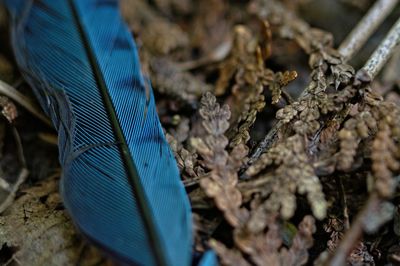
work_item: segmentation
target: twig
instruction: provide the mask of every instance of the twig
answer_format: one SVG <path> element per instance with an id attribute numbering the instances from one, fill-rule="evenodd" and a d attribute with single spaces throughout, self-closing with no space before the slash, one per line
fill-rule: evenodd
<path id="1" fill-rule="evenodd" d="M 29 172 L 26 165 L 26 162 L 23 150 L 21 139 L 18 132 L 14 126 L 12 126 L 12 129 L 15 142 L 17 149 L 17 157 L 21 164 L 21 169 L 16 181 L 12 185 L 7 181 L 0 177 L 0 183 L 1 183 L 0 187 L 3 187 L 3 191 L 4 190 L 8 191 L 8 194 L 6 198 L 1 202 L 0 203 L 0 214 L 7 208 L 11 205 L 14 200 L 16 193 L 18 190 L 21 184 L 25 181 L 29 174 Z"/>
<path id="2" fill-rule="evenodd" d="M 394 51 L 396 47 L 400 44 L 400 17 L 381 43 L 378 47 L 370 57 L 367 62 L 362 69 L 367 73 L 368 73 L 371 79 L 375 77 L 383 67 Z"/>
<path id="3" fill-rule="evenodd" d="M 200 178 L 196 177 L 188 180 L 183 180 L 183 185 L 184 183 L 185 188 L 197 185 L 198 183 L 199 185 Z"/>
<path id="4" fill-rule="evenodd" d="M 29 174 L 29 172 L 26 168 L 22 168 L 17 178 L 17 180 L 12 186 L 8 192 L 8 194 L 5 200 L 1 202 L 0 203 L 0 214 L 12 204 L 14 200 L 16 193 L 18 190 L 21 184 L 25 181 Z M 5 182 L 7 181 L 2 180 Z"/>
<path id="5" fill-rule="evenodd" d="M 343 218 L 344 222 L 343 222 L 345 230 L 348 230 L 350 227 L 350 222 L 349 218 L 347 200 L 346 195 L 341 175 L 336 177 L 336 182 L 339 190 L 338 191 L 342 205 L 343 209 Z"/>
<path id="6" fill-rule="evenodd" d="M 367 75 L 369 80 L 372 80 L 379 72 L 383 67 L 390 57 L 393 52 L 399 47 L 400 39 L 400 18 L 392 28 L 381 43 L 370 57 L 363 67 L 356 75 L 356 79 L 361 76 Z M 339 125 L 346 119 L 347 115 L 335 115 L 333 119 L 335 119 Z M 347 104 L 342 112 L 348 113 L 353 106 L 352 104 Z M 313 137 L 314 141 L 319 139 L 319 133 Z"/>
<path id="7" fill-rule="evenodd" d="M 2 94 L 13 100 L 33 114 L 36 117 L 47 125 L 51 127 L 52 127 L 52 125 L 50 121 L 40 110 L 40 109 L 35 106 L 30 99 L 25 96 L 15 89 L 15 88 L 0 80 L 0 94 Z"/>
<path id="8" fill-rule="evenodd" d="M 262 141 L 260 141 L 251 154 L 248 161 L 241 171 L 242 173 L 260 157 L 262 153 L 269 149 L 276 141 L 278 136 L 277 135 L 278 131 L 285 125 L 282 121 L 278 121 L 267 134 Z M 346 50 L 347 59 L 350 59 L 354 54 L 361 47 L 374 31 L 361 26 L 357 26 L 355 30 L 350 33 L 350 37 L 346 38 L 347 39 L 359 38 L 360 43 L 355 47 L 353 47 L 347 51 Z M 372 57 L 376 62 L 376 58 L 380 58 L 380 60 L 384 60 L 384 62 L 382 61 L 378 71 L 380 70 L 386 61 L 389 57 L 392 50 L 394 50 L 394 41 L 385 41 L 389 38 L 394 39 L 393 35 L 398 34 L 398 22 L 396 23 L 397 27 L 395 25 L 382 43 L 377 50 L 386 42 L 384 52 L 387 52 L 383 55 L 376 54 L 375 51 Z M 388 14 L 386 11 L 386 13 L 382 12 L 377 18 L 381 23 Z M 299 97 L 299 101 L 305 97 L 309 94 L 308 90 L 304 90 Z M 375 28 L 380 24 L 369 22 L 368 25 Z M 370 17 L 377 12 L 375 11 L 371 11 L 366 14 L 367 17 Z M 379 5 L 374 5 L 371 9 L 376 9 L 383 10 Z M 375 70 L 369 74 L 372 77 L 376 75 Z M 365 66 L 371 64 L 369 59 Z M 392 2 L 389 1 L 386 3 L 392 5 Z M 364 69 L 369 73 L 370 69 Z M 358 30 L 363 32 L 358 34 Z M 391 45 L 389 53 L 389 43 Z M 349 46 L 345 45 L 342 49 Z M 361 37 L 354 37 L 352 36 L 363 36 Z M 385 1 L 379 1 L 380 3 Z M 375 75 L 372 75 L 374 71 Z M 388 8 L 383 9 L 385 10 Z M 382 53 L 383 51 L 379 52 Z"/>
<path id="9" fill-rule="evenodd" d="M 381 70 L 392 54 L 399 47 L 400 41 L 400 19 L 398 19 L 394 26 L 391 29 L 385 38 L 373 53 L 358 73 L 366 74 L 371 81 L 379 72 Z M 345 120 L 346 116 L 341 116 L 339 117 L 335 116 L 336 120 L 340 124 Z M 352 108 L 353 104 L 349 104 L 345 107 L 344 112 L 347 112 Z"/>
<path id="10" fill-rule="evenodd" d="M 14 139 L 16 144 L 17 150 L 17 155 L 20 162 L 23 168 L 27 168 L 27 166 L 24 154 L 23 147 L 20 136 L 16 128 L 12 124 L 12 130 Z"/>
<path id="11" fill-rule="evenodd" d="M 294 101 L 290 94 L 287 91 L 283 90 L 280 92 L 282 93 L 282 97 L 286 102 L 288 104 L 292 104 Z"/>
<path id="12" fill-rule="evenodd" d="M 223 59 L 228 55 L 231 50 L 232 46 L 232 41 L 230 40 L 226 40 L 214 50 L 209 54 L 203 57 L 196 60 L 189 61 L 180 63 L 178 65 L 182 71 L 186 71 L 195 69 L 203 66 L 208 64 L 215 63 L 222 60 Z"/>
<path id="13" fill-rule="evenodd" d="M 58 145 L 58 139 L 57 135 L 50 133 L 44 132 L 42 132 L 38 134 L 38 138 L 42 140 L 43 141 L 47 142 L 49 144 L 56 146 Z"/>
<path id="14" fill-rule="evenodd" d="M 350 229 L 344 236 L 336 250 L 333 256 L 330 260 L 327 265 L 332 266 L 340 266 L 345 265 L 346 258 L 350 253 L 362 234 L 363 230 L 363 223 L 368 217 L 379 205 L 381 201 L 376 193 L 370 194 L 370 196 L 366 204 L 360 212 L 353 223 Z"/>
<path id="15" fill-rule="evenodd" d="M 359 50 L 371 35 L 378 27 L 392 10 L 398 2 L 398 0 L 379 0 L 372 6 L 365 16 L 364 16 L 341 44 L 338 49 L 339 53 L 343 56 L 344 62 L 351 58 L 354 54 L 358 52 Z"/>
<path id="16" fill-rule="evenodd" d="M 4 264 L 3 265 L 3 266 L 16 265 L 23 265 L 17 258 L 17 257 L 14 253 L 11 258 Z"/>

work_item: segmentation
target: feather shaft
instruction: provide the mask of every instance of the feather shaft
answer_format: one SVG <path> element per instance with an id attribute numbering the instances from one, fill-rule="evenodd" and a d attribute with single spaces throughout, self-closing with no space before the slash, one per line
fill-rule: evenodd
<path id="1" fill-rule="evenodd" d="M 133 192 L 136 196 L 139 207 L 145 220 L 146 229 L 150 237 L 150 243 L 152 244 L 155 251 L 155 257 L 158 265 L 165 265 L 166 258 L 165 258 L 161 248 L 158 244 L 160 240 L 155 232 L 156 232 L 151 216 L 151 212 L 148 204 L 148 200 L 144 192 L 136 167 L 133 162 L 133 158 L 131 157 L 129 149 L 121 128 L 112 102 L 109 95 L 106 83 L 95 56 L 92 51 L 90 44 L 80 21 L 78 13 L 74 4 L 73 0 L 68 0 L 70 6 L 84 44 L 89 60 L 94 72 L 96 80 L 103 98 L 104 103 L 111 119 L 117 141 L 120 143 L 121 155 L 123 159 L 129 179 L 132 185 Z"/>
<path id="2" fill-rule="evenodd" d="M 139 59 L 133 39 L 120 16 L 116 0 L 4 0 L 12 16 L 12 40 L 17 62 L 23 75 L 33 89 L 44 110 L 50 117 L 59 134 L 59 156 L 64 171 L 60 184 L 64 205 L 79 229 L 93 242 L 124 264 L 190 266 L 192 245 L 191 213 L 187 196 L 180 179 L 175 159 L 166 141 L 157 115 L 153 93 L 141 73 Z"/>

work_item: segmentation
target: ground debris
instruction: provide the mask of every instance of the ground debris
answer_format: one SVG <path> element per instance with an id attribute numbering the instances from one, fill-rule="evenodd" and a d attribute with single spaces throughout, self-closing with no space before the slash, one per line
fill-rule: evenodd
<path id="1" fill-rule="evenodd" d="M 357 71 L 359 58 L 346 58 L 336 40 L 342 39 L 337 33 L 348 27 L 340 18 L 364 14 L 374 2 L 370 0 L 300 1 L 255 0 L 238 1 L 226 0 L 121 0 L 121 9 L 138 47 L 143 75 L 151 80 L 159 116 L 191 202 L 194 222 L 194 248 L 196 256 L 212 248 L 218 256 L 221 265 L 377 265 L 400 264 L 399 228 L 400 136 L 400 105 L 399 50 L 395 53 L 380 76 L 372 77 L 365 69 Z M 54 135 L 45 124 L 49 122 L 42 114 L 3 92 L 0 96 L 0 211 L 4 211 L 0 217 L 0 265 L 112 265 L 93 248 L 85 244 L 66 214 L 58 194 L 58 178 L 48 175 L 58 171 Z M 30 90 L 19 76 L 9 45 L 0 46 L 0 80 L 12 85 L 16 92 L 29 95 Z M 0 42 L 8 43 L 7 14 L 0 7 Z M 51 152 L 41 148 L 41 141 L 52 135 Z M 45 123 L 36 125 L 30 121 L 31 113 Z M 326 10 L 339 18 L 335 20 L 325 18 Z M 379 37 L 375 36 L 368 42 L 377 44 Z M 398 17 L 399 11 L 395 8 L 392 15 Z M 41 152 L 51 163 L 38 156 Z M 23 183 L 29 172 L 28 182 Z"/>
<path id="2" fill-rule="evenodd" d="M 109 265 L 101 255 L 91 247 L 83 248 L 85 244 L 82 240 L 81 236 L 77 233 L 73 225 L 62 206 L 61 200 L 58 193 L 58 178 L 49 178 L 49 179 L 30 188 L 22 190 L 14 203 L 0 218 L 0 262 L 5 265 L 75 265 L 80 261 L 80 265 Z M 8 248 L 10 252 L 2 252 Z"/>

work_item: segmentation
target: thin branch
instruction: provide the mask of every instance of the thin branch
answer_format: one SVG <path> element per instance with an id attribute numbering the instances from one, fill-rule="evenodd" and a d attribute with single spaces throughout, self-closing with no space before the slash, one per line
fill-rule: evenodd
<path id="1" fill-rule="evenodd" d="M 348 230 L 350 227 L 350 221 L 348 211 L 347 199 L 344 186 L 343 183 L 341 175 L 336 177 L 336 181 L 338 188 L 338 192 L 343 210 L 343 222 L 345 230 Z"/>
<path id="2" fill-rule="evenodd" d="M 38 134 L 38 138 L 43 141 L 49 144 L 56 146 L 58 145 L 58 139 L 57 135 L 56 135 L 52 133 L 42 132 Z"/>
<path id="3" fill-rule="evenodd" d="M 12 131 L 16 146 L 17 157 L 21 164 L 21 169 L 15 183 L 11 184 L 6 180 L 0 177 L 0 187 L 8 192 L 8 194 L 4 200 L 0 204 L 0 214 L 13 203 L 14 199 L 19 188 L 21 184 L 25 181 L 29 174 L 27 167 L 25 158 L 23 150 L 23 146 L 18 132 L 14 126 L 12 126 Z"/>
<path id="4" fill-rule="evenodd" d="M 392 28 L 387 35 L 368 60 L 365 64 L 363 68 L 356 74 L 356 82 L 359 77 L 361 77 L 367 74 L 368 80 L 372 80 L 379 72 L 383 67 L 390 57 L 399 46 L 400 40 L 400 18 Z M 341 115 L 336 114 L 333 119 L 339 124 L 340 124 L 346 119 L 347 115 Z M 354 104 L 347 104 L 344 109 L 341 113 L 349 113 Z M 313 137 L 313 142 L 319 140 L 320 131 Z"/>
<path id="5" fill-rule="evenodd" d="M 376 30 L 378 27 L 393 9 L 398 2 L 398 0 L 379 0 L 371 7 L 367 13 L 359 22 L 356 26 L 345 39 L 341 44 L 338 49 L 339 53 L 343 56 L 344 61 L 348 60 L 355 54 L 356 54 L 363 45 L 368 39 Z"/>
<path id="6" fill-rule="evenodd" d="M 400 42 L 400 19 L 398 19 L 394 26 L 391 29 L 384 39 L 367 61 L 363 67 L 358 73 L 367 75 L 369 80 L 372 80 L 379 72 L 384 66 L 390 57 L 399 46 Z M 346 116 L 342 116 L 338 117 L 336 114 L 335 118 L 340 125 L 346 118 Z M 349 104 L 345 107 L 344 112 L 348 113 L 353 106 L 352 104 Z"/>
<path id="7" fill-rule="evenodd" d="M 282 97 L 286 102 L 288 104 L 292 104 L 294 101 L 290 94 L 287 91 L 283 90 L 282 91 Z"/>
<path id="8" fill-rule="evenodd" d="M 383 67 L 397 47 L 400 43 L 400 17 L 381 43 L 378 47 L 370 57 L 367 62 L 362 69 L 366 73 L 373 79 L 379 72 Z"/>
<path id="9" fill-rule="evenodd" d="M 47 125 L 51 127 L 52 127 L 52 125 L 48 118 L 44 115 L 43 114 L 39 108 L 28 98 L 22 94 L 13 87 L 6 83 L 0 80 L 0 94 L 2 94 L 13 100 L 33 114 L 36 117 Z"/>
<path id="10" fill-rule="evenodd" d="M 332 266 L 338 266 L 345 265 L 346 259 L 361 236 L 363 232 L 363 224 L 366 219 L 377 209 L 381 201 L 376 193 L 370 194 L 370 196 L 366 204 L 363 208 L 358 215 L 350 228 L 346 233 L 341 241 L 334 254 L 327 265 Z"/>
<path id="11" fill-rule="evenodd" d="M 1 202 L 0 203 L 0 214 L 10 206 L 13 202 L 17 192 L 21 184 L 25 181 L 29 174 L 29 172 L 26 168 L 22 168 L 18 175 L 17 180 L 14 184 L 11 185 L 9 184 L 8 194 L 6 198 Z M 8 182 L 1 178 L 1 182 Z"/>
<path id="12" fill-rule="evenodd" d="M 229 53 L 231 51 L 232 45 L 232 40 L 226 40 L 209 54 L 201 58 L 195 60 L 179 63 L 178 65 L 181 70 L 184 71 L 192 70 L 203 66 L 209 64 L 215 63 L 220 61 L 224 59 Z"/>

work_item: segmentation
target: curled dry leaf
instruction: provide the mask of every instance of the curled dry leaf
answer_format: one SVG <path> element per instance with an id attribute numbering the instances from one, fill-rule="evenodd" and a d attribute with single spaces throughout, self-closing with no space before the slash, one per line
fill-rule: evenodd
<path id="1" fill-rule="evenodd" d="M 391 136 L 391 131 L 389 125 L 386 123 L 380 123 L 378 132 L 372 144 L 372 152 L 371 157 L 373 161 L 372 167 L 376 180 L 376 189 L 382 196 L 386 197 L 390 197 L 393 193 L 396 187 L 395 185 L 395 181 L 392 177 L 394 171 L 398 171 L 400 167 L 400 163 L 395 156 L 399 154 L 399 147 L 397 147 Z"/>

